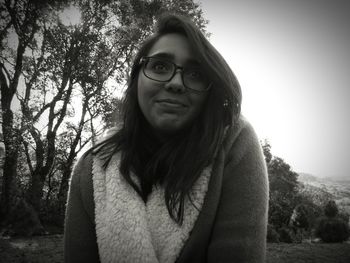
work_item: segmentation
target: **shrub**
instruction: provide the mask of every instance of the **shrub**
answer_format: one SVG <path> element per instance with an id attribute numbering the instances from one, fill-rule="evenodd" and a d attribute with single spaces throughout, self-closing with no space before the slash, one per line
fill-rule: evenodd
<path id="1" fill-rule="evenodd" d="M 268 224 L 267 229 L 267 242 L 274 243 L 279 243 L 279 235 L 275 228 L 272 225 Z"/>
<path id="2" fill-rule="evenodd" d="M 316 229 L 315 234 L 315 235 L 320 238 L 324 242 L 330 243 L 341 242 L 345 241 L 349 238 L 350 234 L 349 225 L 340 218 L 332 217 L 333 218 L 327 217 L 323 217 L 319 219 Z"/>
<path id="3" fill-rule="evenodd" d="M 284 226 L 278 230 L 279 236 L 279 241 L 282 242 L 288 243 L 292 243 L 296 242 L 296 238 L 295 235 L 292 230 Z"/>
<path id="4" fill-rule="evenodd" d="M 328 202 L 325 207 L 324 210 L 325 215 L 330 218 L 337 216 L 338 212 L 338 208 L 335 202 L 335 201 L 332 200 Z"/>
<path id="5" fill-rule="evenodd" d="M 349 222 L 350 216 L 346 211 L 342 211 L 338 213 L 338 217 L 344 221 L 345 222 Z"/>
<path id="6" fill-rule="evenodd" d="M 303 204 L 296 206 L 293 212 L 293 214 L 290 221 L 291 221 L 291 223 L 294 227 L 304 229 L 308 229 L 310 224 L 309 223 L 309 211 L 307 206 Z"/>

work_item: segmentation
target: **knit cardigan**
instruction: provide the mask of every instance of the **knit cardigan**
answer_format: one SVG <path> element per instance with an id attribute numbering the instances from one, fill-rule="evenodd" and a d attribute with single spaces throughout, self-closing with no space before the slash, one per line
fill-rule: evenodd
<path id="1" fill-rule="evenodd" d="M 165 201 L 164 192 L 164 186 L 157 184 L 152 187 L 152 190 L 145 203 L 141 197 L 119 172 L 120 160 L 120 153 L 116 153 L 112 158 L 107 168 L 103 168 L 104 161 L 99 158 L 98 155 L 93 158 L 93 166 L 92 170 L 93 178 L 96 234 L 100 260 L 104 263 L 112 263 L 116 262 L 125 263 L 174 263 L 179 255 L 182 247 L 188 238 L 200 211 L 207 191 L 209 179 L 211 174 L 211 166 L 206 167 L 194 184 L 189 194 L 191 199 L 186 198 L 184 202 L 184 217 L 181 225 L 177 224 L 169 215 Z M 139 186 L 139 179 L 131 171 L 131 179 Z"/>
<path id="2" fill-rule="evenodd" d="M 234 127 L 229 130 L 222 146 L 214 160 L 211 167 L 211 174 L 202 206 L 191 230 L 177 257 L 176 263 L 197 262 L 265 262 L 266 236 L 268 197 L 268 184 L 266 167 L 260 144 L 252 127 L 242 116 Z M 93 156 L 89 154 L 80 160 L 75 167 L 71 180 L 66 214 L 64 244 L 65 262 L 100 262 L 99 249 L 96 233 L 94 191 L 92 175 Z M 119 261 L 125 262 L 125 259 L 120 259 Z"/>

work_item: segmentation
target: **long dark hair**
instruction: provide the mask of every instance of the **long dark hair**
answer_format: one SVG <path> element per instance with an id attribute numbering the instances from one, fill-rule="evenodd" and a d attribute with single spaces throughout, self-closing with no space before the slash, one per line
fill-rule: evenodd
<path id="1" fill-rule="evenodd" d="M 189 194 L 192 187 L 205 167 L 210 165 L 223 141 L 225 127 L 233 125 L 240 114 L 241 96 L 241 89 L 235 76 L 223 58 L 209 42 L 198 28 L 187 18 L 176 15 L 166 15 L 159 20 L 154 34 L 144 42 L 136 56 L 132 67 L 127 90 L 123 102 L 123 123 L 121 128 L 118 132 L 94 147 L 92 151 L 105 159 L 104 168 L 106 168 L 113 155 L 117 152 L 121 152 L 120 173 L 125 179 L 146 202 L 153 186 L 157 184 L 163 185 L 165 192 L 165 201 L 170 215 L 179 225 L 183 224 L 184 204 L 186 196 L 190 198 Z M 137 97 L 137 82 L 141 57 L 146 56 L 151 48 L 160 37 L 169 33 L 177 33 L 185 36 L 201 62 L 203 68 L 209 75 L 213 83 L 202 111 L 189 128 L 173 136 L 166 142 L 162 144 L 156 139 L 149 124 L 144 117 L 139 107 Z M 140 184 L 135 183 L 131 177 L 131 171 L 138 177 Z"/>

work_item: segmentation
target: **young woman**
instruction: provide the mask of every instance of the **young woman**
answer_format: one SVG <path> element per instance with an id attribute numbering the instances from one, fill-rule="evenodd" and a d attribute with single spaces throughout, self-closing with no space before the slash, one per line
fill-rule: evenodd
<path id="1" fill-rule="evenodd" d="M 111 134 L 83 156 L 75 167 L 70 186 L 65 227 L 65 262 L 178 262 L 264 262 L 265 258 L 268 194 L 267 172 L 261 148 L 253 128 L 240 114 L 241 94 L 239 83 L 226 62 L 192 22 L 180 16 L 168 15 L 159 20 L 156 32 L 141 47 L 134 61 L 124 101 L 124 119 L 121 128 Z"/>

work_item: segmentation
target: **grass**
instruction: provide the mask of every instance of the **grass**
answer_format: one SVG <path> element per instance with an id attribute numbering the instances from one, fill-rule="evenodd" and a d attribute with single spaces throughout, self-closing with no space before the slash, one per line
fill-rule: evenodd
<path id="1" fill-rule="evenodd" d="M 325 244 L 323 243 L 311 243 L 291 244 L 281 243 L 277 244 L 273 243 L 268 243 L 267 248 L 267 258 L 266 263 L 350 263 L 350 242 L 346 243 Z M 48 236 L 40 236 L 29 238 L 12 238 L 8 239 L 0 238 L 0 261 L 8 263 L 63 263 L 63 248 L 62 235 L 50 235 Z"/>
<path id="2" fill-rule="evenodd" d="M 291 244 L 281 243 L 277 244 L 273 243 L 269 243 L 267 246 L 267 263 L 322 263 L 350 263 L 350 243 L 335 243 L 331 244 L 319 243 L 309 243 Z"/>

